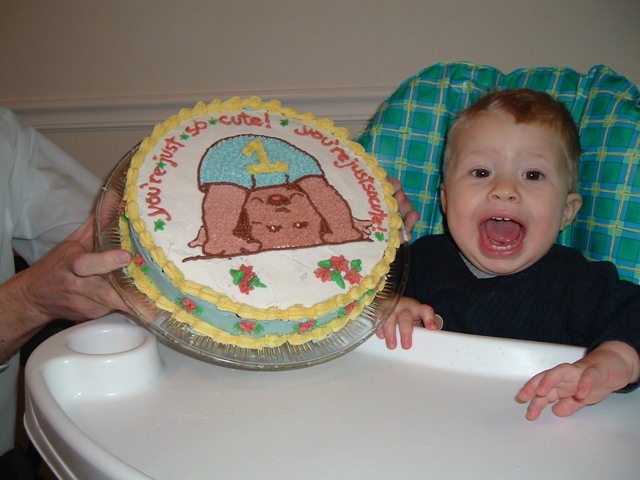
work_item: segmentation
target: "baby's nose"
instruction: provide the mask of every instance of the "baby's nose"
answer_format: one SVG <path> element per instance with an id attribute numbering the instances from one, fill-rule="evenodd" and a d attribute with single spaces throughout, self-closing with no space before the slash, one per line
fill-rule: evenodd
<path id="1" fill-rule="evenodd" d="M 280 194 L 271 194 L 267 199 L 267 204 L 270 205 L 277 206 L 281 206 L 290 204 L 290 201 L 288 197 L 284 195 Z"/>
<path id="2" fill-rule="evenodd" d="M 506 179 L 502 179 L 497 181 L 496 181 L 490 193 L 490 198 L 497 200 L 511 200 L 509 201 L 517 200 L 519 196 L 515 183 Z"/>

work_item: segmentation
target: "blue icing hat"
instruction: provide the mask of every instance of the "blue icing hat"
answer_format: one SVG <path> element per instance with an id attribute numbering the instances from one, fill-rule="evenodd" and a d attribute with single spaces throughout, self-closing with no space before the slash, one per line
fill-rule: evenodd
<path id="1" fill-rule="evenodd" d="M 256 187 L 266 187 L 289 183 L 306 176 L 323 174 L 318 162 L 314 157 L 291 144 L 281 139 L 266 136 L 242 134 L 220 140 L 207 149 L 201 160 L 199 171 L 199 183 L 201 190 L 204 185 L 212 183 L 230 183 L 239 185 L 248 189 Z"/>

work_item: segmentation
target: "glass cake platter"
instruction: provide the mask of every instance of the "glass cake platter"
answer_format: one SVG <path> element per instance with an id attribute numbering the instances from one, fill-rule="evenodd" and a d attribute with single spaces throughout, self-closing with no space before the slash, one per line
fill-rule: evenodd
<path id="1" fill-rule="evenodd" d="M 284 344 L 278 347 L 266 347 L 261 349 L 240 347 L 217 342 L 209 337 L 194 332 L 188 325 L 173 318 L 171 313 L 157 308 L 152 301 L 137 289 L 124 268 L 105 275 L 133 313 L 132 319 L 158 336 L 162 342 L 174 349 L 186 354 L 218 365 L 247 370 L 283 370 L 307 367 L 334 359 L 352 350 L 369 338 L 379 329 L 395 307 L 406 284 L 408 268 L 408 246 L 404 242 L 399 249 L 387 275 L 384 287 L 358 317 L 351 320 L 340 330 L 319 341 L 313 341 L 300 345 Z M 97 252 L 122 248 L 118 224 L 118 214 L 126 182 L 126 175 L 132 159 L 138 148 L 138 144 L 122 158 L 104 184 L 96 205 L 95 240 Z"/>

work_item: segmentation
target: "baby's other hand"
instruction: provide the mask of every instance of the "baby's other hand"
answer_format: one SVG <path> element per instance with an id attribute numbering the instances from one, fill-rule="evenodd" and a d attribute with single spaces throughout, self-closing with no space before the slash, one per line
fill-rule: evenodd
<path id="1" fill-rule="evenodd" d="M 614 392 L 632 383 L 637 382 L 640 376 L 640 359 L 636 350 L 624 342 L 610 341 L 604 343 L 581 359 L 571 364 L 562 364 L 538 374 L 528 381 L 518 394 L 518 399 L 524 402 L 530 401 L 525 418 L 532 420 L 536 420 L 547 405 L 554 404 L 551 411 L 558 416 L 568 416 L 588 405 L 596 404 Z"/>
<path id="2" fill-rule="evenodd" d="M 428 305 L 422 304 L 416 300 L 408 297 L 402 297 L 393 312 L 376 334 L 381 339 L 385 339 L 386 346 L 390 349 L 395 349 L 397 345 L 397 334 L 400 333 L 400 343 L 403 349 L 410 349 L 412 345 L 412 334 L 414 325 L 419 326 L 423 326 L 428 329 L 435 330 L 442 328 L 442 319 L 437 315 L 435 315 L 432 307 Z"/>
<path id="3" fill-rule="evenodd" d="M 407 236 L 406 241 L 410 241 L 412 231 L 419 218 L 418 212 L 413 208 L 413 204 L 404 191 L 400 182 L 396 179 L 392 177 L 387 177 L 387 179 L 394 189 L 394 197 L 398 203 L 398 211 L 402 218 Z"/>

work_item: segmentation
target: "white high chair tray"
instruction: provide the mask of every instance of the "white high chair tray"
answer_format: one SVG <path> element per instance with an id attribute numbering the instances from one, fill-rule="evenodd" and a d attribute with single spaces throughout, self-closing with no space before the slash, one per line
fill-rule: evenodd
<path id="1" fill-rule="evenodd" d="M 47 340 L 31 355 L 26 369 L 27 403 L 25 422 L 30 437 L 51 468 L 61 479 L 250 479 L 388 479 L 392 478 L 481 479 L 598 478 L 637 479 L 640 471 L 640 397 L 636 392 L 615 395 L 568 418 L 557 418 L 547 409 L 535 423 L 525 420 L 526 406 L 514 400 L 519 389 L 531 375 L 564 361 L 572 361 L 582 356 L 579 348 L 421 330 L 415 333 L 413 350 L 387 351 L 383 341 L 373 337 L 349 354 L 323 364 L 297 370 L 270 372 L 236 370 L 205 363 L 165 347 L 148 331 L 115 315 L 71 328 Z"/>

